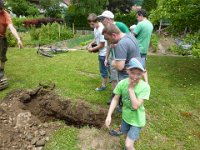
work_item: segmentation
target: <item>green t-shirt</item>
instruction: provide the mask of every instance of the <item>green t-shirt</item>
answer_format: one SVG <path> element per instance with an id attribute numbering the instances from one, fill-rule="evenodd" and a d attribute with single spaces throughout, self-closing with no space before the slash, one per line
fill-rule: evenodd
<path id="1" fill-rule="evenodd" d="M 150 43 L 150 41 L 153 29 L 153 25 L 152 24 L 149 20 L 145 19 L 143 21 L 139 22 L 135 28 L 134 27 L 134 31 L 133 31 L 136 37 L 136 38 L 138 41 L 140 52 L 142 54 L 147 54 L 149 45 Z"/>
<path id="2" fill-rule="evenodd" d="M 130 31 L 126 24 L 122 23 L 124 22 L 117 22 L 119 21 L 115 22 L 115 25 L 119 28 L 121 32 L 125 33 L 129 33 Z"/>
<path id="3" fill-rule="evenodd" d="M 138 127 L 142 127 L 145 125 L 146 121 L 145 113 L 145 109 L 143 104 L 136 110 L 132 108 L 132 105 L 130 99 L 129 92 L 128 92 L 129 78 L 127 78 L 125 79 L 120 81 L 117 85 L 113 92 L 117 95 L 121 95 L 122 97 L 123 106 L 122 109 L 122 119 L 129 124 Z M 136 97 L 144 100 L 148 100 L 150 95 L 150 88 L 149 84 L 145 82 L 142 80 L 140 80 L 138 84 L 135 86 L 133 90 L 134 90 Z"/>
<path id="4" fill-rule="evenodd" d="M 120 29 L 121 32 L 126 33 L 130 33 L 130 31 L 126 24 L 122 23 L 124 22 L 119 22 L 118 21 L 114 22 L 116 26 Z M 110 50 L 111 57 L 114 57 L 114 52 L 112 48 Z"/>

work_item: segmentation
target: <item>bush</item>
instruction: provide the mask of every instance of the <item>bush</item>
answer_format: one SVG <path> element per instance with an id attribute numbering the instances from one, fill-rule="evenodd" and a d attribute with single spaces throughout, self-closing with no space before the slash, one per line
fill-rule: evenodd
<path id="1" fill-rule="evenodd" d="M 6 35 L 8 43 L 8 46 L 11 47 L 16 47 L 17 46 L 17 42 L 15 38 L 9 29 L 8 31 L 7 29 Z"/>
<path id="2" fill-rule="evenodd" d="M 132 11 L 128 14 L 123 14 L 119 12 L 115 14 L 115 19 L 116 21 L 120 21 L 124 23 L 129 27 L 134 24 L 137 24 L 136 12 L 134 11 Z"/>
<path id="3" fill-rule="evenodd" d="M 153 52 L 157 52 L 158 44 L 159 38 L 156 34 L 152 34 L 151 40 L 150 44 L 153 50 Z"/>
<path id="4" fill-rule="evenodd" d="M 40 42 L 40 44 L 46 44 L 50 42 L 64 40 L 69 39 L 74 37 L 74 35 L 71 29 L 72 28 L 70 28 L 65 25 L 61 25 L 58 23 L 51 23 L 53 24 L 48 23 L 47 25 L 42 25 L 41 28 L 37 28 L 33 26 L 33 27 L 30 28 L 29 32 L 32 40 L 39 40 Z"/>

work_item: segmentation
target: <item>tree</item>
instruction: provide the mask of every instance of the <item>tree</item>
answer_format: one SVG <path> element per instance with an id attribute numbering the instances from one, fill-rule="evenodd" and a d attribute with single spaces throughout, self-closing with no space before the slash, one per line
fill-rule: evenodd
<path id="1" fill-rule="evenodd" d="M 107 2 L 107 0 L 72 0 L 71 3 L 71 4 L 66 11 L 65 18 L 65 22 L 66 20 L 67 24 L 71 26 L 73 24 L 77 27 L 90 27 L 87 24 L 87 18 L 90 13 L 96 13 L 97 15 L 102 13 L 103 10 L 105 10 Z"/>
<path id="2" fill-rule="evenodd" d="M 36 5 L 30 3 L 29 1 L 25 0 L 19 0 L 15 1 L 11 0 L 7 0 L 7 4 L 6 5 L 7 7 L 11 7 L 12 12 L 15 14 L 19 17 L 20 15 L 23 16 L 32 16 L 37 15 L 39 14 L 38 7 L 37 9 Z"/>
<path id="3" fill-rule="evenodd" d="M 113 13 L 117 12 L 128 13 L 131 9 L 131 8 L 134 4 L 132 0 L 108 0 L 108 2 L 109 2 L 107 7 L 108 9 L 109 10 L 113 12 Z"/>
<path id="4" fill-rule="evenodd" d="M 45 16 L 51 17 L 54 18 L 61 18 L 62 16 L 62 14 L 65 8 L 61 6 L 60 7 L 61 2 L 64 2 L 61 0 L 48 0 L 48 3 L 47 0 L 40 0 L 39 3 L 41 7 L 45 10 Z"/>
<path id="5" fill-rule="evenodd" d="M 149 12 L 153 9 L 156 9 L 157 7 L 157 1 L 155 0 L 144 0 L 143 4 L 142 5 L 143 10 L 144 9 L 148 12 Z"/>
<path id="6" fill-rule="evenodd" d="M 200 18 L 199 12 L 200 8 L 200 5 L 199 0 L 166 0 L 160 0 L 158 4 L 158 8 L 153 11 L 152 12 L 150 16 L 151 19 L 154 23 L 159 21 L 162 19 L 167 19 L 170 23 L 171 31 L 175 32 L 173 33 L 178 33 L 182 32 L 186 29 L 190 31 L 191 32 L 195 32 L 199 30 Z"/>

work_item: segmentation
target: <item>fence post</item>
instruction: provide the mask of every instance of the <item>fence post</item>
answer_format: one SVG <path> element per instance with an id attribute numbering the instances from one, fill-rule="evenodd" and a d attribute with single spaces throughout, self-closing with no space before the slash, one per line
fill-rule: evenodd
<path id="1" fill-rule="evenodd" d="M 73 34 L 75 34 L 74 23 L 72 25 Z"/>
<path id="2" fill-rule="evenodd" d="M 60 40 L 60 31 L 61 33 L 60 28 L 60 24 L 58 24 L 58 26 L 59 38 Z"/>

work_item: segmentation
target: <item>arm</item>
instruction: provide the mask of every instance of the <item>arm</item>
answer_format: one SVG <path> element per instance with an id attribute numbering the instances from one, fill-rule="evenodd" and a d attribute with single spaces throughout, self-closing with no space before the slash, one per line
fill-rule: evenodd
<path id="1" fill-rule="evenodd" d="M 112 100 L 110 106 L 107 116 L 105 122 L 106 127 L 110 128 L 109 127 L 112 119 L 111 117 L 114 110 L 118 104 L 119 102 L 120 95 L 115 95 Z"/>
<path id="2" fill-rule="evenodd" d="M 13 25 L 14 24 L 9 24 L 8 26 L 10 30 L 16 39 L 17 39 L 18 47 L 21 48 L 23 47 L 23 45 L 19 36 L 16 30 Z"/>
<path id="3" fill-rule="evenodd" d="M 122 71 L 124 69 L 125 65 L 125 60 L 113 60 L 111 64 L 113 67 L 120 71 Z"/>
<path id="4" fill-rule="evenodd" d="M 133 80 L 130 80 L 129 78 L 129 84 L 128 91 L 129 93 L 132 106 L 132 108 L 136 110 L 143 104 L 144 100 L 142 99 L 137 99 L 137 98 L 133 89 L 134 89 L 134 88 L 137 83 Z"/>
<path id="5" fill-rule="evenodd" d="M 106 51 L 106 55 L 104 63 L 105 66 L 108 66 L 108 61 L 110 53 L 110 47 L 108 46 Z"/>
<path id="6" fill-rule="evenodd" d="M 90 42 L 87 47 L 87 48 L 92 47 L 92 44 L 96 42 L 94 38 L 92 41 L 93 42 Z"/>
<path id="7" fill-rule="evenodd" d="M 137 99 L 135 95 L 135 93 L 133 89 L 129 89 L 128 92 L 129 90 L 130 99 L 132 104 L 132 108 L 135 109 L 137 109 L 143 104 L 144 100 L 142 99 Z"/>

